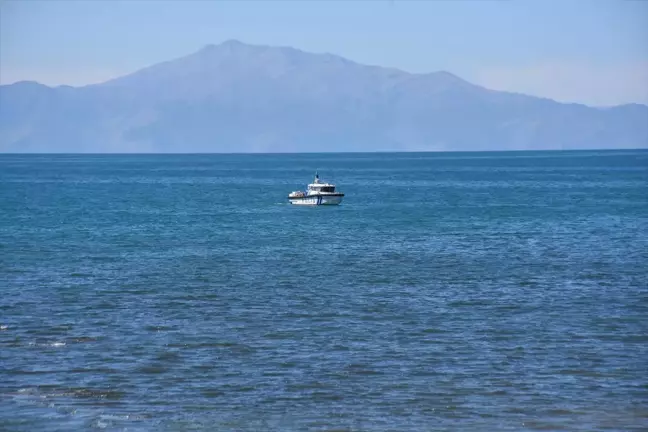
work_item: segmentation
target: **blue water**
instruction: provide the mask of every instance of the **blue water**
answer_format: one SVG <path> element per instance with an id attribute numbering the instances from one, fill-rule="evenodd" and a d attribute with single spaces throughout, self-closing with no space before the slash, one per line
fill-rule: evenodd
<path id="1" fill-rule="evenodd" d="M 216 430 L 221 431 L 648 430 L 648 151 L 609 152 L 262 155 L 1 155 L 0 166 L 0 430 L 14 431 L 126 430 L 134 431 Z M 286 195 L 311 181 L 316 168 L 323 180 L 334 181 L 346 196 L 340 207 L 301 208 L 288 205 Z"/>

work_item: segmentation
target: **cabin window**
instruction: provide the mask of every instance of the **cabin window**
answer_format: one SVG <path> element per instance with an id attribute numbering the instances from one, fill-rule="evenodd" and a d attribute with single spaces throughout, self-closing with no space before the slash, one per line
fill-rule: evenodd
<path id="1" fill-rule="evenodd" d="M 335 187 L 323 187 L 321 188 L 322 192 L 330 192 L 330 193 L 334 192 Z"/>

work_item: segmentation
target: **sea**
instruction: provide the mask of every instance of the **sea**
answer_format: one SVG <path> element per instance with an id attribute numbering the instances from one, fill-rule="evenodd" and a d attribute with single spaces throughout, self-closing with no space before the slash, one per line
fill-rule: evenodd
<path id="1" fill-rule="evenodd" d="M 5 431 L 457 431 L 648 431 L 648 151 L 644 150 L 451 153 L 102 155 L 0 155 L 0 430 Z M 313 181 L 316 172 L 346 195 L 340 206 L 302 207 L 288 204 L 287 195 Z"/>

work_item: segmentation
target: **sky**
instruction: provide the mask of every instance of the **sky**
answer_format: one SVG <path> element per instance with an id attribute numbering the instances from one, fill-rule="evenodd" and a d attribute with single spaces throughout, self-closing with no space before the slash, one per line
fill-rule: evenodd
<path id="1" fill-rule="evenodd" d="M 339 0 L 233 1 L 80 0 L 76 1 L 0 0 L 0 85 L 29 79 L 49 85 L 82 85 L 100 82 L 130 73 L 149 65 L 187 55 L 209 44 L 235 39 L 246 43 L 295 47 L 306 51 L 334 53 L 360 63 L 398 68 L 416 73 L 446 70 L 474 83 L 493 89 L 512 91 L 569 102 L 600 106 L 634 103 L 648 104 L 648 0 L 419 0 L 343 1 Z"/>

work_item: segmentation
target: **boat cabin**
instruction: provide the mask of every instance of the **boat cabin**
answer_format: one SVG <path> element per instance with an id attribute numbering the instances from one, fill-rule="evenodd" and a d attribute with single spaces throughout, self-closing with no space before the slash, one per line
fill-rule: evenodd
<path id="1" fill-rule="evenodd" d="M 328 183 L 321 183 L 318 175 L 316 172 L 315 178 L 313 183 L 308 185 L 308 194 L 327 193 L 335 193 L 335 185 Z"/>
<path id="2" fill-rule="evenodd" d="M 330 184 L 311 184 L 309 185 L 308 186 L 308 190 L 315 193 L 335 193 L 335 186 Z"/>

